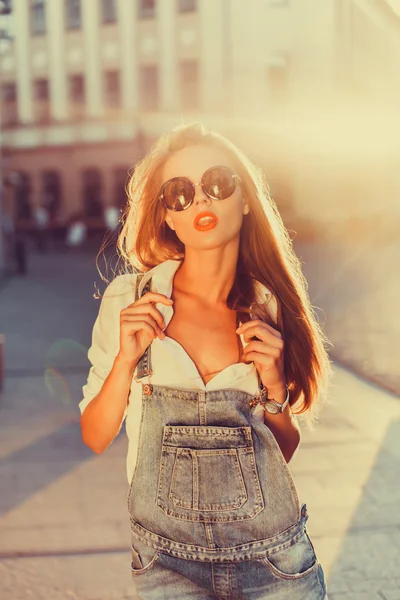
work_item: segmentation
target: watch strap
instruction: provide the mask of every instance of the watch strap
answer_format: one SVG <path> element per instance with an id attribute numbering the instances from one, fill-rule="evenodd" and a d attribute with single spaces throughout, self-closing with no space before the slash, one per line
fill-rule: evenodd
<path id="1" fill-rule="evenodd" d="M 273 405 L 279 410 L 275 411 L 278 413 L 282 413 L 285 409 L 290 399 L 290 394 L 289 387 L 285 384 L 286 391 L 286 395 L 285 399 L 283 403 L 278 403 L 276 400 L 268 398 L 268 389 L 264 386 L 260 393 L 249 402 L 249 406 L 252 407 L 260 403 L 267 412 L 272 412 L 273 411 L 268 411 L 267 404 Z"/>

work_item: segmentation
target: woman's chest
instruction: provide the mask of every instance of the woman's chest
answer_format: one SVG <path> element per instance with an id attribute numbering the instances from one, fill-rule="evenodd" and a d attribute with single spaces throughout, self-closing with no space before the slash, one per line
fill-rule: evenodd
<path id="1" fill-rule="evenodd" d="M 230 365 L 238 363 L 240 359 L 241 349 L 240 339 L 236 332 L 236 311 L 213 311 L 193 305 L 179 306 L 178 302 L 174 307 L 174 314 L 165 331 L 166 335 L 180 344 L 194 363 L 205 384 L 209 382 L 215 375 Z"/>

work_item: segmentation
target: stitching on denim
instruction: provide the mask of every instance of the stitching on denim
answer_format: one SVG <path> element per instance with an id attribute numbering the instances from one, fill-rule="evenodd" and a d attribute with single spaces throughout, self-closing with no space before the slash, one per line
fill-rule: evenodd
<path id="1" fill-rule="evenodd" d="M 191 452 L 192 462 L 192 485 L 193 493 L 192 506 L 193 510 L 199 510 L 199 491 L 200 487 L 199 482 L 199 467 L 198 460 L 196 452 Z"/>
<path id="2" fill-rule="evenodd" d="M 200 425 L 206 425 L 206 393 L 204 392 L 199 392 L 198 397 L 199 395 L 198 401 L 199 421 Z"/>
<path id="3" fill-rule="evenodd" d="M 255 492 L 256 496 L 256 501 L 258 505 L 264 508 L 264 499 L 262 494 L 260 480 L 255 459 L 254 446 L 249 454 L 249 459 L 251 463 L 252 468 L 251 469 L 251 473 L 253 477 L 254 487 Z"/>
<path id="4" fill-rule="evenodd" d="M 144 394 L 142 390 L 142 394 L 141 403 L 142 401 L 141 419 L 139 428 L 138 447 L 137 457 L 130 485 L 129 487 L 127 501 L 128 511 L 130 514 L 130 501 L 132 493 L 133 488 L 133 484 L 138 468 L 139 463 L 139 459 L 141 455 L 141 448 L 143 441 L 142 439 L 143 437 L 144 422 L 146 409 L 146 402 L 144 402 Z"/>
<path id="5" fill-rule="evenodd" d="M 252 428 L 248 426 L 234 427 L 209 426 L 200 425 L 178 426 L 170 426 L 166 425 L 164 429 L 168 434 L 168 438 L 172 437 L 172 435 L 179 436 L 188 435 L 222 437 L 232 436 L 236 437 L 245 437 L 245 441 L 248 447 L 252 444 L 252 439 L 251 434 L 249 437 L 249 431 Z M 237 439 L 233 440 L 237 445 Z"/>
<path id="6" fill-rule="evenodd" d="M 165 396 L 168 398 L 173 398 L 180 397 L 197 402 L 199 391 L 190 390 L 177 387 L 154 385 L 154 394 L 158 396 Z M 211 402 L 222 401 L 227 402 L 228 394 L 230 398 L 229 402 L 232 402 L 232 395 L 239 398 L 243 397 L 244 410 L 249 398 L 251 398 L 255 395 L 240 389 L 234 388 L 225 388 L 222 390 L 215 390 L 207 392 L 208 396 L 211 397 Z M 249 415 L 252 411 L 248 410 Z"/>
<path id="7" fill-rule="evenodd" d="M 238 450 L 236 448 L 235 451 L 235 458 L 234 465 L 237 471 L 237 475 L 239 482 L 240 485 L 242 489 L 242 494 L 239 498 L 243 497 L 243 501 L 241 505 L 242 506 L 248 499 L 248 495 L 244 480 L 243 472 L 241 466 Z"/>
<path id="8" fill-rule="evenodd" d="M 238 586 L 236 569 L 236 565 L 232 565 L 231 576 L 231 586 L 232 598 L 237 598 L 238 596 Z"/>
<path id="9" fill-rule="evenodd" d="M 193 522 L 222 522 L 220 523 L 241 521 L 253 518 L 264 508 L 264 503 L 255 464 L 254 451 L 249 452 L 250 460 L 252 465 L 251 474 L 253 478 L 254 486 L 254 490 L 253 511 L 240 515 L 198 515 L 194 514 L 188 515 L 168 507 L 163 499 L 163 490 L 165 487 L 164 477 L 167 459 L 163 448 L 161 460 L 160 461 L 161 465 L 159 473 L 160 478 L 157 497 L 157 504 L 166 515 L 175 517 L 181 520 Z M 248 498 L 247 493 L 239 507 L 235 504 L 218 505 L 215 509 L 212 505 L 202 506 L 200 510 L 220 511 L 225 510 L 239 510 L 245 503 Z M 172 490 L 172 485 L 171 483 L 169 496 L 174 505 L 187 510 L 193 510 L 192 506 L 176 497 Z"/>
<path id="10" fill-rule="evenodd" d="M 222 556 L 227 556 L 226 560 L 232 560 L 231 555 L 238 562 L 249 560 L 256 558 L 261 558 L 293 545 L 294 540 L 298 539 L 303 534 L 304 522 L 303 518 L 282 532 L 264 539 L 227 548 L 220 548 L 212 549 L 192 544 L 176 542 L 148 530 L 138 523 L 130 516 L 132 532 L 135 531 L 135 536 L 147 545 L 162 552 L 166 552 L 175 556 L 191 560 L 212 561 L 215 559 L 220 561 Z M 283 537 L 288 538 L 283 541 L 279 542 Z M 258 557 L 253 553 L 258 552 Z M 265 551 L 265 546 L 269 546 Z"/>
<path id="11" fill-rule="evenodd" d="M 167 515 L 184 521 L 195 522 L 223 523 L 236 522 L 253 519 L 258 514 L 260 513 L 263 507 L 255 504 L 254 510 L 243 515 L 234 515 L 217 517 L 219 516 L 190 515 L 186 515 L 168 508 L 159 498 L 157 504 L 163 512 Z"/>
<path id="12" fill-rule="evenodd" d="M 296 507 L 296 520 L 299 520 L 301 516 L 301 511 L 300 502 L 293 478 L 288 466 L 276 439 L 271 430 L 267 425 L 265 429 L 269 440 L 276 450 L 275 454 L 277 459 L 281 464 L 283 468 L 284 476 L 286 475 L 286 480 L 289 486 L 292 496 L 293 503 Z"/>
<path id="13" fill-rule="evenodd" d="M 239 462 L 238 454 L 236 449 L 206 450 L 199 449 L 193 450 L 177 448 L 175 458 L 169 494 L 169 498 L 174 505 L 183 508 L 201 511 L 205 510 L 212 511 L 220 511 L 230 509 L 238 509 L 242 507 L 248 498 L 241 468 Z M 229 503 L 211 504 L 199 504 L 199 498 L 198 465 L 196 470 L 194 463 L 203 455 L 210 456 L 231 456 L 235 458 L 233 465 L 237 472 L 238 481 L 241 491 L 236 500 Z M 186 502 L 176 496 L 173 491 L 175 475 L 175 466 L 180 455 L 190 455 L 192 458 L 192 475 L 193 497 L 192 503 Z"/>
<path id="14" fill-rule="evenodd" d="M 207 541 L 210 548 L 216 548 L 216 543 L 215 545 L 214 539 L 212 525 L 208 523 L 204 523 L 204 528 Z"/>
<path id="15" fill-rule="evenodd" d="M 167 461 L 162 460 L 163 456 L 163 452 L 162 450 L 161 458 L 159 462 L 158 487 L 157 485 L 157 503 L 158 505 L 161 500 L 163 487 L 165 468 L 165 462 Z"/>
<path id="16" fill-rule="evenodd" d="M 139 575 L 149 570 L 155 563 L 158 559 L 161 553 L 157 552 L 156 553 L 148 565 L 147 566 L 141 569 L 133 569 L 132 566 L 132 562 L 131 565 L 131 570 L 133 575 Z"/>
<path id="17" fill-rule="evenodd" d="M 252 452 L 251 448 L 246 447 L 230 448 L 217 448 L 213 449 L 197 448 L 191 448 L 182 446 L 170 445 L 163 445 L 162 448 L 164 452 L 169 453 L 175 453 L 178 448 L 182 451 L 182 454 L 190 454 L 192 450 L 201 451 L 205 454 L 216 454 L 214 455 L 222 454 L 220 455 L 229 454 L 233 454 L 235 450 L 239 451 L 243 454 L 251 454 Z"/>
<path id="18" fill-rule="evenodd" d="M 287 574 L 281 571 L 270 562 L 267 556 L 260 561 L 270 569 L 272 573 L 280 579 L 291 580 L 297 580 L 301 579 L 305 577 L 311 573 L 319 567 L 319 562 L 317 558 L 314 564 L 305 571 L 301 573 L 291 574 Z"/>

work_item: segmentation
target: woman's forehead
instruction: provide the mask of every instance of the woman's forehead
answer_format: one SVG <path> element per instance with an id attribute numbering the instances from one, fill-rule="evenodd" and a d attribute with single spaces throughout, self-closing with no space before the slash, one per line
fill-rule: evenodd
<path id="1" fill-rule="evenodd" d="M 200 180 L 204 172 L 211 167 L 218 166 L 226 166 L 235 169 L 228 154 L 221 149 L 205 145 L 192 145 L 175 152 L 169 157 L 164 166 L 163 171 L 163 180 L 166 181 L 173 177 L 187 177 L 196 182 Z"/>

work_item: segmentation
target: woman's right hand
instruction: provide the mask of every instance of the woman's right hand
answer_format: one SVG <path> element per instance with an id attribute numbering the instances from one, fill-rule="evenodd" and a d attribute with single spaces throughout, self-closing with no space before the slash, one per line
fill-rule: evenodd
<path id="1" fill-rule="evenodd" d="M 120 314 L 120 348 L 118 357 L 128 363 L 136 364 L 152 341 L 158 336 L 162 340 L 165 336 L 163 331 L 165 327 L 164 319 L 159 310 L 155 308 L 154 304 L 160 302 L 168 306 L 172 305 L 173 301 L 164 295 L 152 292 L 148 292 L 140 298 L 122 310 Z"/>

